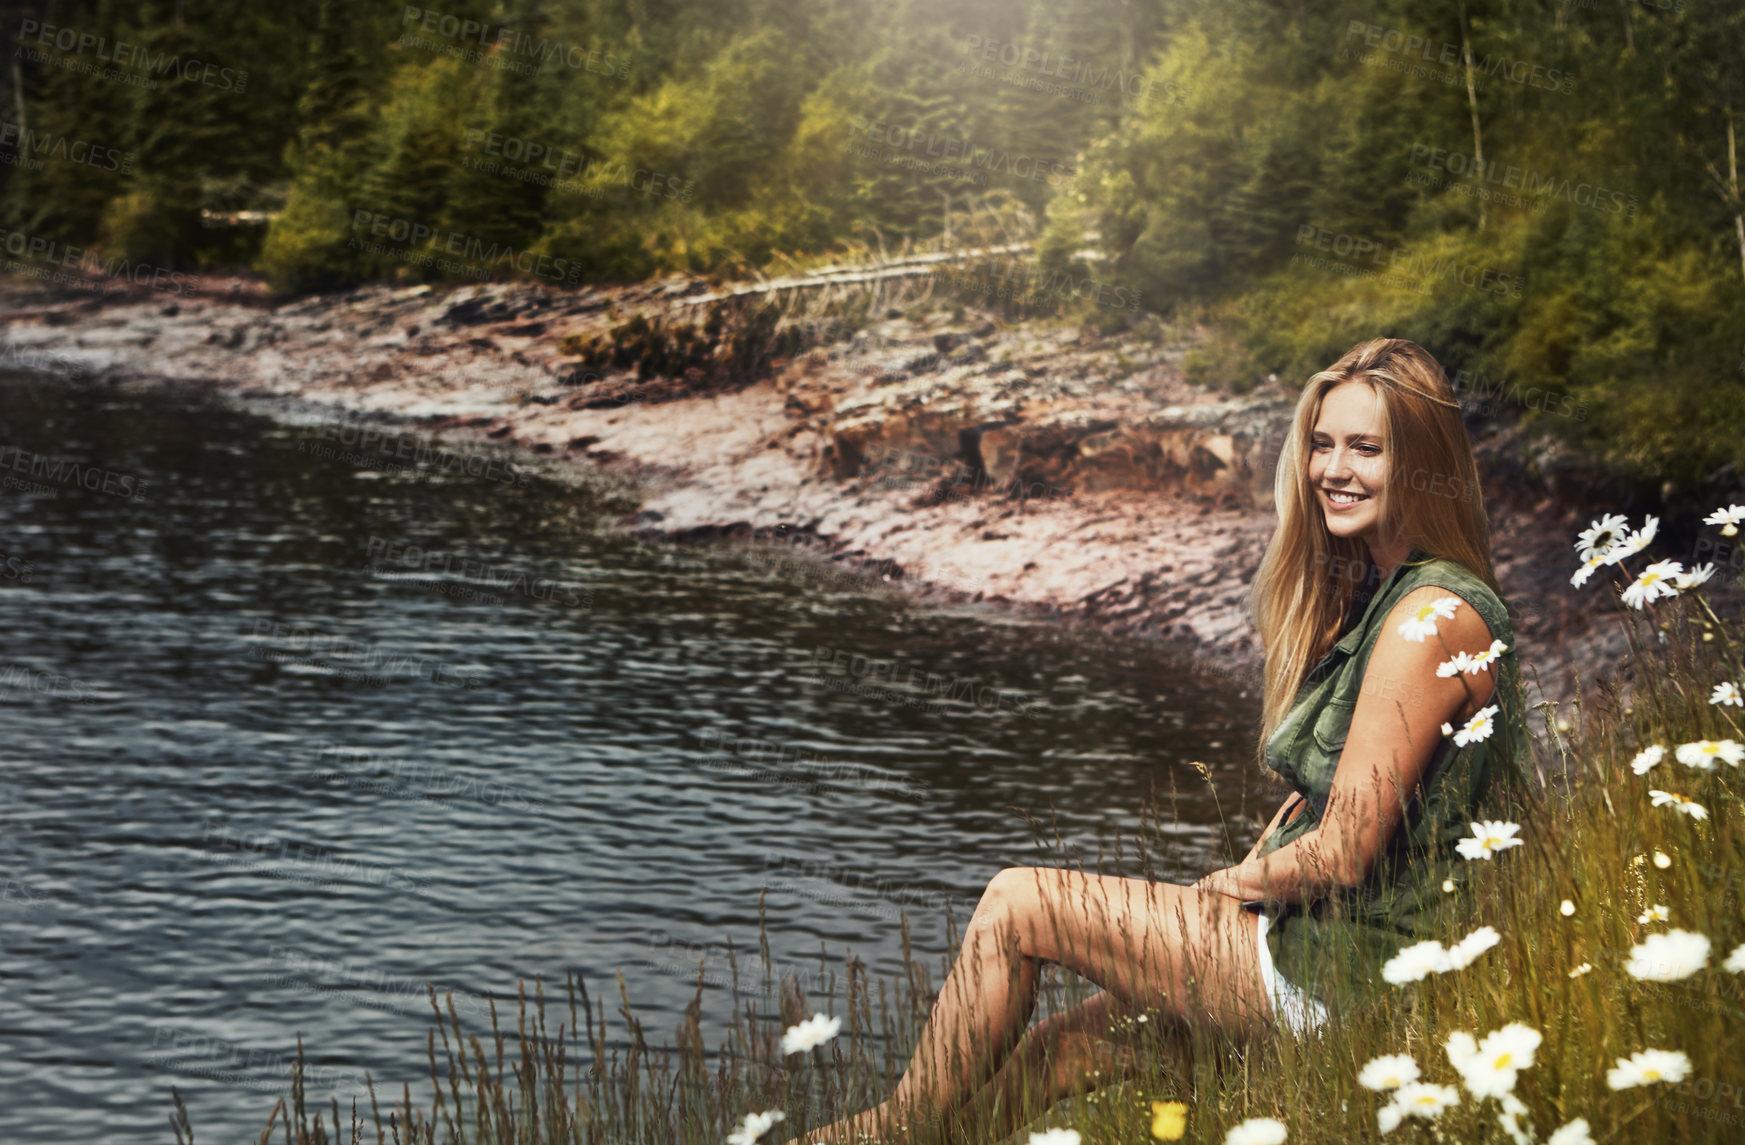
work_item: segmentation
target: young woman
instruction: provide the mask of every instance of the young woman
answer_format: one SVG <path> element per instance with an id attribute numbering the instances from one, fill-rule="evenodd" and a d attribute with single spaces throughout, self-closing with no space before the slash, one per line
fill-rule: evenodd
<path id="1" fill-rule="evenodd" d="M 985 890 L 905 1075 L 885 1104 L 804 1137 L 809 1142 L 906 1141 L 991 1086 L 1012 1132 L 1045 1104 L 1116 1080 L 1134 1061 L 1110 1036 L 1143 1013 L 1156 1034 L 1179 1039 L 1196 1023 L 1242 1038 L 1280 1026 L 1301 1033 L 1325 1020 L 1327 1010 L 1380 983 L 1380 965 L 1401 947 L 1429 937 L 1448 939 L 1443 881 L 1455 869 L 1454 844 L 1488 810 L 1520 767 L 1526 734 L 1512 628 L 1495 582 L 1474 459 L 1454 391 L 1436 360 L 1410 340 L 1378 339 L 1357 346 L 1305 383 L 1274 477 L 1278 525 L 1250 592 L 1266 662 L 1259 756 L 1295 788 L 1244 860 L 1185 886 L 1043 868 L 1002 869 Z M 1057 962 L 1105 988 L 1083 1004 L 1027 1030 L 1044 962 Z"/>

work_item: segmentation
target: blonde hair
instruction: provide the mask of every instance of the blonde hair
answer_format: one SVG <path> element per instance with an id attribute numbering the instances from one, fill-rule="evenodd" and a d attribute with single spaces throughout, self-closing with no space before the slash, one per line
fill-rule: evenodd
<path id="1" fill-rule="evenodd" d="M 1273 483 L 1279 521 L 1250 589 L 1249 606 L 1266 656 L 1260 749 L 1284 718 L 1310 668 L 1331 649 L 1369 563 L 1368 547 L 1361 539 L 1336 537 L 1330 534 L 1306 473 L 1310 441 L 1325 395 L 1336 386 L 1355 381 L 1366 383 L 1381 399 L 1386 437 L 1383 455 L 1386 475 L 1377 504 L 1382 536 L 1405 536 L 1413 546 L 1463 564 L 1500 595 L 1492 567 L 1487 524 L 1474 458 L 1457 399 L 1443 369 L 1423 347 L 1405 339 L 1381 338 L 1361 343 L 1306 381 L 1282 449 Z"/>

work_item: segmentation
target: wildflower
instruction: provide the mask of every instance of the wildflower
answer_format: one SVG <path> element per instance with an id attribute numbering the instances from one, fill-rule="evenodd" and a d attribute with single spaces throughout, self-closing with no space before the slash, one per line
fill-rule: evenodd
<path id="1" fill-rule="evenodd" d="M 1404 639 L 1410 642 L 1423 642 L 1427 636 L 1437 635 L 1436 622 L 1438 618 L 1451 619 L 1462 601 L 1457 597 L 1450 596 L 1437 599 L 1419 608 L 1415 616 L 1401 623 L 1397 630 Z"/>
<path id="2" fill-rule="evenodd" d="M 1438 665 L 1436 674 L 1440 678 L 1445 678 L 1469 671 L 1471 662 L 1470 655 L 1464 652 L 1459 652 L 1450 660 Z"/>
<path id="3" fill-rule="evenodd" d="M 1410 1055 L 1397 1054 L 1377 1057 L 1366 1064 L 1357 1077 L 1358 1084 L 1366 1088 L 1377 1092 L 1395 1089 L 1404 1084 L 1418 1080 L 1419 1068 Z"/>
<path id="4" fill-rule="evenodd" d="M 1725 681 L 1714 686 L 1709 702 L 1712 705 L 1745 706 L 1745 698 L 1742 698 L 1738 687 L 1730 681 Z"/>
<path id="5" fill-rule="evenodd" d="M 1738 532 L 1738 525 L 1740 521 L 1745 520 L 1745 506 L 1731 505 L 1724 509 L 1718 509 L 1702 520 L 1704 524 L 1718 525 L 1722 526 L 1722 536 L 1735 536 Z"/>
<path id="6" fill-rule="evenodd" d="M 1463 838 L 1456 843 L 1456 850 L 1468 860 L 1488 859 L 1498 851 L 1523 844 L 1523 840 L 1513 837 L 1521 830 L 1518 824 L 1499 821 L 1472 822 L 1473 838 Z"/>
<path id="7" fill-rule="evenodd" d="M 1625 539 L 1628 518 L 1620 514 L 1605 514 L 1580 533 L 1574 546 L 1578 551 L 1578 558 L 1587 562 L 1602 557 Z"/>
<path id="8" fill-rule="evenodd" d="M 1591 972 L 1593 968 L 1591 964 L 1585 962 L 1568 971 L 1568 978 L 1574 979 Z"/>
<path id="9" fill-rule="evenodd" d="M 1672 858 L 1662 851 L 1656 850 L 1653 855 L 1652 861 L 1656 868 L 1661 869 L 1666 869 L 1670 867 L 1672 863 Z"/>
<path id="10" fill-rule="evenodd" d="M 1670 916 L 1669 908 L 1664 905 L 1655 905 L 1636 918 L 1639 924 L 1668 921 Z"/>
<path id="11" fill-rule="evenodd" d="M 1180 1102 L 1154 1102 L 1150 1103 L 1153 1116 L 1151 1131 L 1154 1138 L 1165 1141 L 1179 1140 L 1185 1135 L 1187 1104 Z"/>
<path id="12" fill-rule="evenodd" d="M 1580 588 L 1590 577 L 1597 568 L 1609 562 L 1600 557 L 1596 556 L 1586 560 L 1582 566 L 1571 576 L 1571 586 Z"/>
<path id="13" fill-rule="evenodd" d="M 1652 935 L 1633 947 L 1625 970 L 1639 980 L 1666 982 L 1687 978 L 1705 966 L 1710 948 L 1710 941 L 1705 935 L 1678 929 Z"/>
<path id="14" fill-rule="evenodd" d="M 1674 587 L 1676 591 L 1682 593 L 1707 582 L 1716 570 L 1712 561 L 1703 565 L 1694 567 L 1689 571 L 1679 573 L 1674 579 Z"/>
<path id="15" fill-rule="evenodd" d="M 1633 758 L 1630 765 L 1634 773 L 1639 776 L 1644 774 L 1649 770 L 1661 762 L 1665 754 L 1665 748 L 1661 745 L 1652 745 L 1638 752 Z"/>
<path id="16" fill-rule="evenodd" d="M 1225 1140 L 1225 1145 L 1282 1145 L 1287 1136 L 1286 1126 L 1281 1122 L 1271 1118 L 1253 1118 L 1245 1121 L 1229 1130 Z"/>
<path id="17" fill-rule="evenodd" d="M 1442 890 L 1446 893 L 1453 893 L 1456 889 L 1456 885 L 1452 879 L 1445 879 L 1442 884 Z"/>
<path id="18" fill-rule="evenodd" d="M 1650 515 L 1645 517 L 1644 526 L 1639 530 L 1633 531 L 1620 542 L 1606 552 L 1604 563 L 1614 564 L 1643 550 L 1652 542 L 1656 534 L 1658 521 L 1657 517 Z"/>
<path id="19" fill-rule="evenodd" d="M 1670 582 L 1683 572 L 1681 562 L 1665 560 L 1648 565 L 1624 591 L 1622 597 L 1624 603 L 1640 610 L 1648 603 L 1661 598 L 1676 595 L 1676 590 Z"/>
<path id="20" fill-rule="evenodd" d="M 1472 655 L 1469 659 L 1466 671 L 1473 674 L 1486 670 L 1509 646 L 1499 639 L 1494 639 L 1488 649 Z"/>
<path id="21" fill-rule="evenodd" d="M 1451 969 L 1462 969 L 1471 964 L 1480 954 L 1494 946 L 1500 941 L 1500 935 L 1495 929 L 1489 926 L 1479 928 L 1448 949 L 1447 955 Z"/>
<path id="22" fill-rule="evenodd" d="M 1513 1092 L 1519 1070 L 1532 1066 L 1542 1033 L 1521 1023 L 1512 1023 L 1490 1033 L 1469 1056 L 1463 1042 L 1458 1049 L 1450 1048 L 1451 1060 L 1458 1053 L 1460 1059 L 1454 1063 L 1469 1091 L 1477 1097 L 1501 1098 Z"/>
<path id="23" fill-rule="evenodd" d="M 1377 1114 L 1378 1128 L 1381 1134 L 1385 1135 L 1390 1133 L 1398 1127 L 1404 1114 L 1396 1103 L 1390 1103 L 1378 1109 Z"/>
<path id="24" fill-rule="evenodd" d="M 1401 1086 L 1395 1093 L 1393 1104 L 1402 1114 L 1428 1120 L 1433 1119 L 1452 1106 L 1459 1103 L 1459 1095 L 1455 1087 L 1415 1081 Z"/>
<path id="25" fill-rule="evenodd" d="M 1745 942 L 1741 944 L 1733 950 L 1722 964 L 1722 969 L 1732 973 L 1745 973 Z"/>
<path id="26" fill-rule="evenodd" d="M 1745 748 L 1729 738 L 1719 741 L 1701 740 L 1679 745 L 1675 750 L 1675 758 L 1681 763 L 1704 770 L 1713 770 L 1717 758 L 1736 768 L 1745 758 Z"/>
<path id="27" fill-rule="evenodd" d="M 1078 1131 L 1068 1128 L 1050 1130 L 1043 1132 L 1033 1132 L 1028 1139 L 1027 1145 L 1080 1145 L 1081 1137 Z"/>
<path id="28" fill-rule="evenodd" d="M 1676 793 L 1659 790 L 1650 790 L 1651 802 L 1653 806 L 1673 805 L 1675 809 L 1700 821 L 1707 818 L 1708 812 L 1704 806 Z"/>
<path id="29" fill-rule="evenodd" d="M 1547 1141 L 1546 1145 L 1596 1145 L 1590 1134 L 1588 1122 L 1582 1118 L 1578 1118 L 1555 1130 Z"/>
<path id="30" fill-rule="evenodd" d="M 760 1113 L 748 1113 L 737 1128 L 727 1136 L 727 1145 L 753 1145 L 771 1129 L 775 1123 L 785 1119 L 785 1112 L 778 1110 L 771 1110 Z"/>
<path id="31" fill-rule="evenodd" d="M 1691 1068 L 1688 1056 L 1681 1051 L 1650 1049 L 1635 1053 L 1629 1059 L 1619 1058 L 1615 1067 L 1608 1071 L 1607 1084 L 1611 1089 L 1616 1090 L 1662 1082 L 1676 1084 L 1687 1076 Z"/>
<path id="32" fill-rule="evenodd" d="M 1489 738 L 1494 728 L 1493 719 L 1500 708 L 1496 705 L 1489 705 L 1476 712 L 1457 732 L 1449 723 L 1444 723 L 1441 728 L 1442 734 L 1452 736 L 1457 747 L 1463 747 L 1470 743 L 1482 741 Z"/>
<path id="33" fill-rule="evenodd" d="M 1518 1123 L 1518 1119 L 1530 1115 L 1526 1105 L 1511 1093 L 1503 1094 L 1500 1101 L 1502 1107 L 1498 1114 L 1499 1122 L 1506 1133 L 1516 1145 L 1532 1145 L 1532 1140 L 1528 1133 L 1522 1130 Z"/>
<path id="34" fill-rule="evenodd" d="M 783 1056 L 816 1048 L 835 1037 L 840 1029 L 842 1019 L 815 1013 L 812 1017 L 786 1030 L 783 1035 L 780 1048 Z"/>
<path id="35" fill-rule="evenodd" d="M 1399 950 L 1381 969 L 1385 980 L 1394 985 L 1402 985 L 1407 982 L 1421 980 L 1431 973 L 1442 973 L 1452 969 L 1447 952 L 1436 940 L 1427 940 Z"/>
<path id="36" fill-rule="evenodd" d="M 1572 900 L 1564 899 L 1561 903 L 1559 909 L 1561 914 L 1565 917 L 1571 916 L 1575 913 L 1576 909 L 1575 905 Z"/>
<path id="37" fill-rule="evenodd" d="M 1457 1071 L 1463 1071 L 1468 1063 L 1475 1059 L 1479 1053 L 1478 1044 L 1473 1035 L 1465 1031 L 1453 1031 L 1445 1041 L 1445 1052 Z"/>

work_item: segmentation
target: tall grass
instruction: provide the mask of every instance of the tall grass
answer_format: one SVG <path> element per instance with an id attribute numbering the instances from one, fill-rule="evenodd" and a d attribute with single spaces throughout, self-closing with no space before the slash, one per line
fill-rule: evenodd
<path id="1" fill-rule="evenodd" d="M 1000 1142 L 1043 1127 L 1073 1127 L 1089 1142 L 1149 1141 L 1154 1100 L 1187 1104 L 1186 1141 L 1218 1141 L 1247 1117 L 1277 1117 L 1297 1142 L 1377 1141 L 1377 1111 L 1389 1098 L 1356 1084 L 1362 1065 L 1381 1054 L 1412 1054 L 1428 1082 L 1462 1084 L 1443 1046 L 1456 1030 L 1484 1034 L 1516 1021 L 1543 1033 L 1543 1043 L 1513 1089 L 1528 1111 L 1512 1134 L 1499 1117 L 1500 1103 L 1460 1090 L 1460 1101 L 1433 1121 L 1407 1118 L 1391 1139 L 1478 1142 L 1546 1139 L 1559 1125 L 1585 1117 L 1596 1141 L 1724 1142 L 1745 1139 L 1745 979 L 1721 964 L 1745 938 L 1745 833 L 1740 827 L 1741 768 L 1722 763 L 1707 771 L 1676 762 L 1675 746 L 1700 739 L 1744 739 L 1739 708 L 1709 703 L 1714 684 L 1742 680 L 1740 624 L 1717 617 L 1700 588 L 1634 610 L 1616 601 L 1616 590 L 1590 584 L 1597 609 L 1611 604 L 1631 634 L 1627 691 L 1609 685 L 1590 708 L 1541 705 L 1518 846 L 1460 868 L 1462 914 L 1447 943 L 1482 924 L 1496 928 L 1502 941 L 1468 967 L 1397 987 L 1379 982 L 1361 1004 L 1339 1009 L 1322 1029 L 1300 1037 L 1277 1032 L 1239 1042 L 1200 1027 L 1170 1032 L 1162 1022 L 1117 1021 L 1082 1093 L 1043 1109 L 1039 1078 L 914 1127 L 917 1141 Z M 312 1145 L 343 1141 L 456 1143 L 569 1142 L 677 1145 L 722 1141 L 746 1112 L 782 1109 L 786 1116 L 762 1140 L 774 1143 L 874 1104 L 890 1094 L 930 1012 L 939 983 L 913 955 L 905 917 L 902 978 L 874 980 L 857 958 L 810 998 L 790 979 L 743 992 L 733 959 L 733 1017 L 712 1048 L 700 1021 L 703 979 L 672 1044 L 653 1044 L 619 975 L 613 1012 L 574 974 L 555 1005 L 539 983 L 518 993 L 513 1030 L 502 1029 L 494 1002 L 490 1032 L 469 1032 L 433 992 L 426 1104 L 415 1104 L 410 1086 L 365 1110 L 306 1110 L 301 1084 L 273 1109 L 260 1140 Z M 1672 982 L 1641 982 L 1624 968 L 1636 943 L 1670 927 L 1701 933 L 1713 941 L 1706 967 Z M 1649 1048 L 1683 1051 L 1692 1067 L 1684 1080 L 1613 1091 L 1606 1074 L 1618 1059 Z M 783 1057 L 780 1034 L 815 1011 L 841 1018 L 841 1034 L 814 1050 Z M 1116 863 L 1153 874 L 1160 822 L 1150 822 L 1129 856 L 1117 844 Z M 1704 806 L 1706 820 L 1651 803 L 1650 789 L 1673 791 Z M 1630 765 L 1641 747 L 1665 745 L 1665 759 L 1641 776 Z M 1074 979 L 1065 992 L 1068 1003 L 1089 991 Z M 1667 920 L 1639 921 L 1654 907 L 1666 907 Z M 770 966 L 760 901 L 759 941 Z M 188 1125 L 178 1097 L 178 1141 Z"/>

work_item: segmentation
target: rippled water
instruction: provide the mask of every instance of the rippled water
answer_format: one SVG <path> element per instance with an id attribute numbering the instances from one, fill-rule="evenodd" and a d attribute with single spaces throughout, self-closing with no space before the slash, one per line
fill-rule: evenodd
<path id="1" fill-rule="evenodd" d="M 616 970 L 655 1040 L 674 1030 L 704 960 L 707 1042 L 725 1028 L 728 937 L 748 983 L 758 977 L 757 900 L 766 886 L 772 971 L 817 976 L 821 942 L 837 970 L 848 947 L 882 975 L 900 968 L 899 908 L 910 913 L 916 952 L 935 967 L 946 950 L 946 904 L 961 925 L 989 877 L 1003 866 L 1050 863 L 1021 808 L 1095 865 L 1099 844 L 1135 832 L 1146 793 L 1180 788 L 1178 825 L 1153 841 L 1180 874 L 1211 865 L 1219 817 L 1186 759 L 1243 760 L 1258 704 L 1157 646 L 1120 642 L 973 609 L 929 607 L 876 587 L 818 583 L 763 548 L 649 546 L 614 532 L 608 493 L 528 473 L 504 455 L 464 446 L 418 461 L 414 438 L 371 439 L 368 465 L 346 457 L 358 445 L 311 426 L 285 426 L 188 390 L 123 391 L 18 376 L 0 378 L 0 752 L 4 752 L 4 894 L 0 896 L 0 1140 L 161 1142 L 174 1083 L 203 1142 L 253 1140 L 286 1080 L 298 1030 L 311 1057 L 310 1098 L 349 1107 L 366 1069 L 391 1091 L 426 1082 L 424 982 L 454 991 L 465 1021 L 485 990 L 512 1000 L 517 980 L 577 971 L 616 1009 Z M 1226 816 L 1256 809 L 1249 767 L 1213 763 Z"/>

